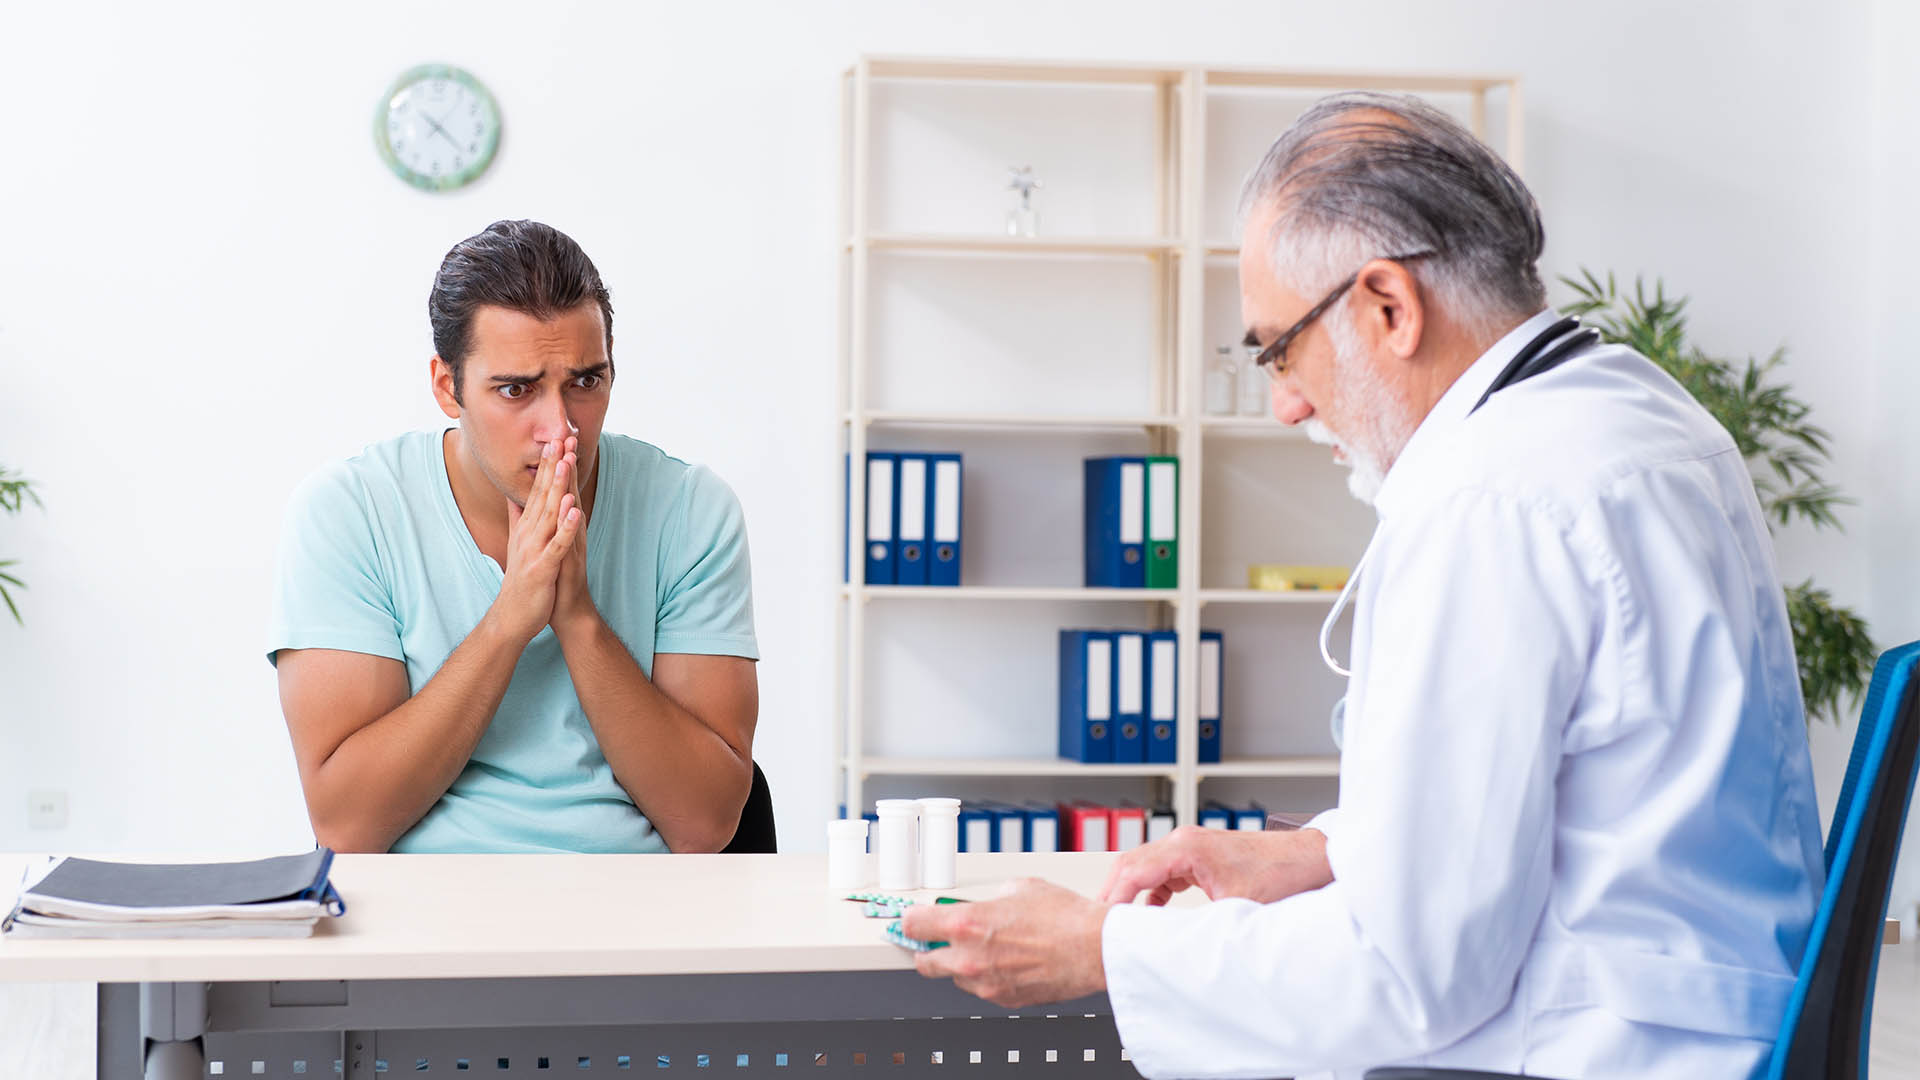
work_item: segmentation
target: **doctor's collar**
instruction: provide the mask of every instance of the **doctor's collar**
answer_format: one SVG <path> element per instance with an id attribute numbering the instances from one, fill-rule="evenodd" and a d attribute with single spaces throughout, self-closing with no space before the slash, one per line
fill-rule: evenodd
<path id="1" fill-rule="evenodd" d="M 1378 516 L 1384 519 L 1404 500 L 1407 474 L 1418 470 L 1406 467 L 1410 461 L 1417 461 L 1433 444 L 1462 423 L 1508 363 L 1531 341 L 1561 317 L 1552 308 L 1546 308 L 1520 323 L 1490 347 L 1461 374 L 1435 404 L 1418 426 L 1384 478 L 1372 504 Z"/>

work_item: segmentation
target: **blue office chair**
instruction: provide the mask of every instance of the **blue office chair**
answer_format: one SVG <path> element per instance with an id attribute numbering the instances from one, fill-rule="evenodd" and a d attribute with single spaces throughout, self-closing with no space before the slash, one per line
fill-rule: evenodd
<path id="1" fill-rule="evenodd" d="M 1827 879 L 1801 968 L 1766 1074 L 1767 1080 L 1866 1080 L 1873 992 L 1892 874 L 1920 759 L 1920 682 L 1913 677 L 1920 658 L 1920 641 L 1886 651 L 1876 663 L 1825 849 Z M 1365 1080 L 1515 1080 L 1507 1074 L 1415 1067 L 1369 1069 Z"/>

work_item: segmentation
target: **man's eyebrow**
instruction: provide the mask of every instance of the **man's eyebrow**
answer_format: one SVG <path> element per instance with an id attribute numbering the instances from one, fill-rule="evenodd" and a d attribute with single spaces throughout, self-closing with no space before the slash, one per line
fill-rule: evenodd
<path id="1" fill-rule="evenodd" d="M 530 385 L 538 383 L 543 376 L 542 372 L 531 374 L 497 374 L 490 377 L 491 382 L 503 385 L 513 384 Z M 588 375 L 604 375 L 608 369 L 608 362 L 602 362 L 569 370 L 568 378 L 576 378 Z"/>
<path id="2" fill-rule="evenodd" d="M 1248 329 L 1242 342 L 1243 347 L 1258 349 L 1262 347 L 1259 342 L 1256 329 Z"/>

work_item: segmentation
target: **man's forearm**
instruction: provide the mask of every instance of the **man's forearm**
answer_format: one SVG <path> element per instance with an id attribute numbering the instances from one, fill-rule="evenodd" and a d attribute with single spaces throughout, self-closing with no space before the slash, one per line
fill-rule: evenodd
<path id="1" fill-rule="evenodd" d="M 466 766 L 501 702 L 526 643 L 501 630 L 489 616 L 471 631 L 424 687 L 393 711 L 353 733 L 316 770 L 310 786 L 309 805 L 318 841 L 337 850 L 384 852 L 429 811 Z"/>
<path id="2" fill-rule="evenodd" d="M 597 617 L 556 630 L 577 695 L 616 778 L 673 852 L 715 852 L 731 839 L 750 786 L 751 770 L 748 747 L 736 747 L 655 686 L 611 628 Z"/>

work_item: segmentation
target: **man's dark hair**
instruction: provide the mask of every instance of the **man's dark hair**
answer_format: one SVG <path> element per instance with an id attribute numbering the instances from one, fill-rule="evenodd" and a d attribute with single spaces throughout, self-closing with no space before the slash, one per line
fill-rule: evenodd
<path id="1" fill-rule="evenodd" d="M 612 310 L 609 293 L 592 261 L 573 239 L 548 225 L 530 220 L 501 220 L 457 244 L 446 254 L 434 279 L 428 307 L 435 350 L 452 372 L 455 401 L 461 402 L 464 363 L 471 341 L 473 317 L 481 306 L 497 306 L 547 321 L 589 302 L 599 304 L 607 340 L 609 375 L 612 371 Z"/>

